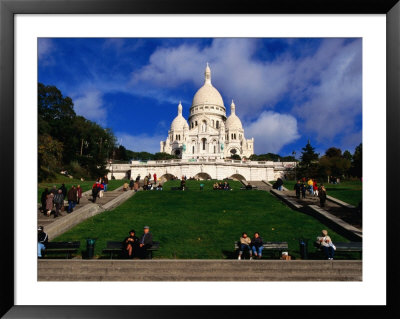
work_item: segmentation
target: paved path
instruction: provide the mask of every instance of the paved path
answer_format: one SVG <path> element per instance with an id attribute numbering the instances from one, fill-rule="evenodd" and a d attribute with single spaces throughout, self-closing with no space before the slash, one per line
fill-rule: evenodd
<path id="1" fill-rule="evenodd" d="M 345 231 L 345 236 L 357 241 L 362 239 L 362 224 L 360 223 L 361 219 L 359 213 L 355 207 L 329 196 L 331 198 L 325 202 L 325 207 L 321 208 L 319 197 L 311 195 L 307 192 L 305 198 L 297 198 L 294 190 L 289 190 L 285 188 L 283 191 L 273 190 L 271 184 L 266 181 L 248 181 L 243 184 L 249 183 L 253 186 L 257 186 L 259 190 L 269 191 L 283 201 L 290 207 L 306 213 L 310 213 L 317 217 L 322 217 L 330 226 L 332 225 L 336 226 Z"/>
<path id="2" fill-rule="evenodd" d="M 61 216 L 54 218 L 54 215 L 50 215 L 50 217 L 48 217 L 42 213 L 38 209 L 37 216 L 37 220 L 38 226 L 41 225 L 45 227 L 49 225 L 58 220 L 63 218 L 68 215 L 67 211 L 68 204 L 65 204 L 65 211 L 61 212 Z M 100 205 L 98 206 L 103 206 L 122 194 L 123 195 L 122 186 L 112 191 L 104 192 L 104 196 L 101 198 L 97 198 L 95 204 Z M 82 194 L 82 198 L 80 199 L 80 203 L 76 205 L 71 214 L 75 212 L 89 204 L 93 204 L 91 193 L 91 190 Z"/>

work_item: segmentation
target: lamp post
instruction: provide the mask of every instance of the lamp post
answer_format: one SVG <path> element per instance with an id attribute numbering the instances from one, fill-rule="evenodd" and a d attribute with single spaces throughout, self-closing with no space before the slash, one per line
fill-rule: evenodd
<path id="1" fill-rule="evenodd" d="M 296 161 L 294 162 L 295 166 L 294 170 L 295 174 L 295 182 L 297 180 L 296 173 L 296 168 L 297 164 L 296 166 Z M 292 154 L 294 158 L 295 161 L 296 152 L 297 151 L 293 151 Z"/>

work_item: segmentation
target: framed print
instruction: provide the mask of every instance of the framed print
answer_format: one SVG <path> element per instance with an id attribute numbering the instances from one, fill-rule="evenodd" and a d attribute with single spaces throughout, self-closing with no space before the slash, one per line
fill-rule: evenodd
<path id="1" fill-rule="evenodd" d="M 2 257 L 1 314 L 7 318 L 44 318 L 50 311 L 53 318 L 74 317 L 202 317 L 210 313 L 240 315 L 251 312 L 284 315 L 304 314 L 315 311 L 350 317 L 363 311 L 386 317 L 395 315 L 395 287 L 399 277 L 394 268 L 395 228 L 399 223 L 394 202 L 398 172 L 399 89 L 400 5 L 397 1 L 326 1 L 322 4 L 311 1 L 291 1 L 256 3 L 239 3 L 207 2 L 192 4 L 182 1 L 15 1 L 0 0 L 1 32 L 0 115 L 3 185 L 1 194 L 3 229 L 7 244 Z M 281 47 L 283 38 L 292 43 L 293 53 L 280 55 L 275 77 L 298 83 L 304 79 L 298 73 L 317 73 L 317 63 L 324 59 L 338 62 L 338 67 L 323 70 L 334 73 L 344 65 L 351 65 L 362 81 L 354 82 L 350 72 L 340 79 L 341 86 L 333 80 L 325 82 L 324 91 L 337 90 L 342 99 L 331 102 L 322 94 L 317 103 L 336 103 L 327 123 L 315 115 L 312 124 L 327 132 L 333 127 L 339 128 L 364 142 L 362 181 L 363 233 L 362 280 L 345 282 L 269 282 L 253 280 L 217 282 L 219 280 L 163 282 L 155 280 L 87 282 L 90 272 L 72 275 L 79 279 L 62 282 L 49 275 L 57 269 L 48 270 L 49 278 L 41 281 L 36 265 L 36 251 L 32 251 L 37 226 L 29 207 L 37 203 L 37 178 L 41 167 L 38 155 L 37 82 L 72 88 L 80 87 L 87 73 L 94 71 L 85 67 L 90 65 L 102 67 L 107 80 L 101 83 L 113 94 L 120 85 L 117 68 L 130 68 L 131 56 L 118 50 L 123 40 L 144 56 L 139 72 L 121 80 L 130 83 L 126 90 L 138 89 L 136 103 L 142 103 L 147 110 L 146 117 L 158 119 L 156 124 L 141 118 L 149 126 L 160 126 L 165 128 L 158 136 L 141 135 L 141 140 L 121 133 L 118 137 L 143 145 L 157 140 L 157 147 L 178 161 L 188 161 L 188 167 L 199 161 L 196 171 L 175 172 L 172 163 L 165 173 L 157 172 L 158 179 L 175 179 L 174 175 L 188 175 L 188 186 L 192 179 L 226 179 L 235 186 L 235 179 L 253 180 L 262 170 L 247 174 L 243 168 L 264 135 L 258 133 L 256 126 L 268 127 L 279 121 L 284 129 L 274 139 L 296 140 L 298 132 L 289 130 L 293 122 L 287 103 L 305 123 L 308 118 L 302 115 L 319 111 L 318 105 L 298 100 L 276 99 L 282 113 L 264 110 L 250 126 L 249 114 L 241 113 L 241 104 L 249 104 L 255 112 L 261 112 L 256 105 L 267 101 L 254 99 L 254 107 L 250 102 L 252 96 L 277 93 L 283 85 L 277 81 L 266 82 L 262 79 L 266 53 L 248 51 L 252 39 L 263 39 L 258 45 Z M 239 91 L 238 87 L 229 87 L 226 83 L 235 84 L 234 79 L 248 80 L 256 74 L 261 86 L 240 91 L 245 100 L 230 103 L 230 117 L 217 93 L 206 87 L 193 96 L 184 92 L 202 87 L 194 79 L 190 85 L 181 79 L 196 78 L 183 62 L 201 63 L 210 56 L 215 59 L 206 61 L 200 72 L 204 72 L 204 85 L 211 82 L 221 69 L 217 65 L 238 55 L 251 71 L 231 72 L 217 84 L 231 95 Z M 76 106 L 94 104 L 101 105 L 85 115 L 101 124 L 106 98 L 93 88 L 100 82 L 87 86 L 72 97 Z M 140 125 L 128 108 L 131 91 L 117 98 L 128 107 L 120 110 L 125 118 L 118 126 Z M 175 100 L 182 96 L 172 111 L 146 104 L 145 99 L 160 93 L 159 100 Z M 204 167 L 210 161 L 221 162 L 221 167 L 236 166 L 236 171 L 214 176 Z M 302 51 L 315 52 L 320 43 L 326 38 L 326 48 L 304 67 Z M 347 98 L 352 99 L 349 89 L 355 89 L 362 113 L 343 106 Z M 118 63 L 97 56 L 100 49 L 109 50 L 111 46 L 118 58 Z M 132 162 L 129 176 L 147 173 L 139 168 L 153 163 Z M 88 150 L 90 141 L 81 138 L 80 156 L 94 157 Z M 222 130 L 221 125 L 231 128 L 218 140 L 205 132 Z M 300 88 L 310 96 L 315 84 L 311 79 Z M 181 259 L 198 259 L 201 251 L 181 255 Z M 206 118 L 197 115 L 203 104 L 211 114 Z M 58 44 L 59 54 L 40 60 Z M 87 64 L 77 65 L 73 59 L 77 51 Z M 146 84 L 169 83 L 156 92 Z M 110 164 L 109 180 L 118 174 L 117 166 Z M 229 45 L 227 38 L 239 38 L 240 45 Z M 251 300 L 236 300 L 242 290 Z M 303 47 L 293 39 L 304 39 L 308 46 Z M 312 138 L 323 140 L 327 135 L 316 133 Z M 158 228 L 158 234 L 166 243 L 164 231 Z M 186 133 L 198 126 L 198 135 Z M 47 297 L 43 300 L 37 291 L 46 291 Z M 44 77 L 43 65 L 52 70 Z M 105 138 L 100 138 L 100 149 L 106 145 Z M 171 259 L 177 259 L 175 250 L 170 251 Z M 268 177 L 268 182 L 277 179 L 272 168 L 273 177 Z M 166 72 L 165 64 L 175 68 Z M 333 51 L 343 53 L 338 59 Z M 220 219 L 209 222 L 224 224 Z M 67 211 L 74 211 L 70 202 Z M 289 64 L 292 71 L 284 73 Z M 275 39 L 272 45 L 265 39 Z M 192 108 L 187 107 L 193 97 Z M 175 92 L 170 87 L 180 87 Z M 329 298 L 322 295 L 329 291 Z"/>

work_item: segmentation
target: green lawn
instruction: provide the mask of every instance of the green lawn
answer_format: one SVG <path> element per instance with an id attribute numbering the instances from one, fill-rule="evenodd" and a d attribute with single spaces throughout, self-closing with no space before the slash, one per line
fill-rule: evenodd
<path id="1" fill-rule="evenodd" d="M 57 181 L 53 182 L 39 183 L 38 186 L 38 203 L 40 203 L 40 199 L 42 193 L 46 187 L 50 190 L 53 186 L 55 184 L 58 190 L 59 186 L 60 188 L 62 183 L 64 183 L 68 191 L 74 184 L 75 186 L 80 185 L 81 187 L 83 192 L 87 191 L 91 189 L 93 184 L 94 184 L 94 181 L 81 181 L 76 179 L 72 179 L 66 178 L 65 180 L 59 179 Z M 109 192 L 123 185 L 127 180 L 109 180 L 108 188 Z"/>
<path id="2" fill-rule="evenodd" d="M 81 240 L 81 251 L 86 249 L 86 238 L 96 238 L 95 255 L 99 256 L 109 240 L 121 241 L 128 235 L 128 231 L 133 227 L 137 232 L 138 238 L 142 233 L 143 226 L 149 225 L 155 240 L 160 242 L 160 250 L 154 254 L 154 258 L 186 258 L 213 259 L 234 258 L 233 249 L 233 242 L 238 239 L 244 230 L 251 236 L 255 231 L 259 232 L 265 241 L 287 241 L 289 245 L 289 254 L 299 259 L 299 249 L 298 238 L 302 237 L 310 239 L 309 250 L 311 254 L 314 250 L 312 242 L 323 228 L 328 230 L 334 242 L 349 242 L 328 228 L 312 217 L 290 209 L 268 192 L 254 190 L 250 191 L 240 190 L 240 182 L 231 182 L 232 191 L 212 190 L 213 181 L 206 181 L 204 190 L 200 192 L 199 181 L 187 181 L 187 191 L 173 191 L 169 189 L 173 186 L 179 185 L 180 181 L 172 181 L 164 184 L 164 191 L 142 191 L 137 193 L 127 201 L 112 211 L 108 211 L 93 217 L 78 225 L 54 240 L 59 241 Z"/>
<path id="3" fill-rule="evenodd" d="M 362 199 L 362 181 L 344 181 L 339 184 L 332 184 L 324 183 L 324 185 L 327 190 L 327 195 L 329 195 L 352 205 L 357 206 Z M 284 186 L 290 190 L 293 190 L 295 181 L 284 181 Z"/>

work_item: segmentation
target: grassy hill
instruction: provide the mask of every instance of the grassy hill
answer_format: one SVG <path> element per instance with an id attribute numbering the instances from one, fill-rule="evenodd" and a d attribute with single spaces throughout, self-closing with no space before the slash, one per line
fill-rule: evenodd
<path id="1" fill-rule="evenodd" d="M 95 255 L 100 255 L 108 240 L 121 241 L 128 235 L 128 231 L 132 228 L 136 230 L 138 238 L 142 233 L 143 226 L 149 225 L 155 240 L 160 242 L 160 250 L 155 253 L 155 258 L 219 259 L 230 258 L 235 258 L 233 251 L 233 242 L 238 239 L 243 231 L 252 236 L 257 230 L 266 241 L 287 241 L 289 245 L 289 254 L 296 258 L 300 257 L 298 238 L 305 238 L 310 239 L 309 250 L 313 252 L 312 242 L 320 233 L 321 229 L 327 229 L 334 242 L 349 242 L 347 240 L 308 215 L 292 210 L 283 204 L 268 192 L 255 190 L 249 191 L 239 190 L 240 182 L 232 182 L 233 191 L 212 190 L 213 181 L 206 181 L 204 191 L 200 190 L 199 181 L 187 181 L 188 190 L 184 191 L 175 191 L 170 188 L 179 184 L 179 180 L 164 183 L 164 191 L 141 191 L 117 208 L 103 213 L 87 220 L 55 239 L 57 241 L 80 240 L 82 251 L 86 248 L 86 238 L 96 238 Z"/>

